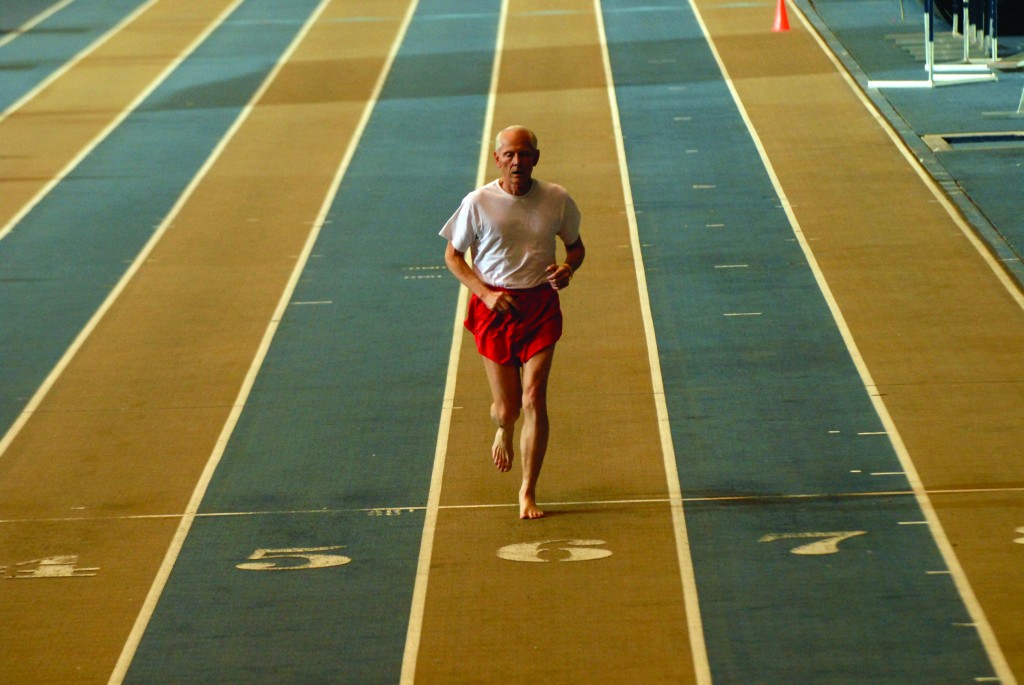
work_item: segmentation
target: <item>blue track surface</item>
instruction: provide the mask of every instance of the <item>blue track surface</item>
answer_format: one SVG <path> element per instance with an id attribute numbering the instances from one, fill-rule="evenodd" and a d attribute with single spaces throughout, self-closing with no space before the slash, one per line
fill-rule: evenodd
<path id="1" fill-rule="evenodd" d="M 0 17 L 0 37 L 20 30 L 27 22 L 31 21 L 52 6 L 52 0 L 10 0 L 3 5 L 4 12 Z"/>

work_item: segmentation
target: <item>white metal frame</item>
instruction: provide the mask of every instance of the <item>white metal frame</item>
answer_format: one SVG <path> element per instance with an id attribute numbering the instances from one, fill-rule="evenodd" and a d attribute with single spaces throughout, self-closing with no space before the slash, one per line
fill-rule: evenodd
<path id="1" fill-rule="evenodd" d="M 924 30 L 926 80 L 868 80 L 868 88 L 933 88 L 940 85 L 956 85 L 992 81 L 998 80 L 988 65 L 966 64 L 935 64 L 934 11 L 933 0 L 925 0 L 925 7 L 923 16 Z M 965 5 L 965 55 L 968 53 L 966 11 Z M 997 41 L 993 37 L 993 51 Z"/>

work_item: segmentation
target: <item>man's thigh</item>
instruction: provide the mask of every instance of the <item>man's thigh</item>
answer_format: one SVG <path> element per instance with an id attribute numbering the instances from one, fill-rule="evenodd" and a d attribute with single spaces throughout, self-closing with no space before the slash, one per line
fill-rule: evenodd
<path id="1" fill-rule="evenodd" d="M 519 406 L 522 394 L 522 384 L 519 366 L 500 364 L 486 357 L 482 357 L 492 396 L 494 402 L 506 405 Z"/>
<path id="2" fill-rule="evenodd" d="M 540 397 L 546 396 L 547 386 L 552 366 L 555 347 L 554 343 L 537 352 L 524 363 L 522 375 L 522 385 L 524 392 Z"/>

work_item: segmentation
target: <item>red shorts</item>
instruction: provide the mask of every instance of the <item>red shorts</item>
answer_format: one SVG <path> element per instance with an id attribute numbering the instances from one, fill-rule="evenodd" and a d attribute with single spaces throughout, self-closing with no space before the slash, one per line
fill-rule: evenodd
<path id="1" fill-rule="evenodd" d="M 507 313 L 501 313 L 490 310 L 475 294 L 470 299 L 465 326 L 473 334 L 480 354 L 500 364 L 520 366 L 538 352 L 558 341 L 562 333 L 562 315 L 557 292 L 548 283 L 531 289 L 522 290 L 500 289 L 513 294 L 516 302 L 516 309 Z"/>

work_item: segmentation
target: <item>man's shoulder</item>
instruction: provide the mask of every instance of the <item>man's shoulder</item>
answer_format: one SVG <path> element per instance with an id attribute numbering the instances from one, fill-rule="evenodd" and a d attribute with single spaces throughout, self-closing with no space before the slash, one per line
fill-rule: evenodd
<path id="1" fill-rule="evenodd" d="M 534 179 L 534 181 L 538 186 L 538 190 L 545 195 L 565 198 L 569 198 L 570 196 L 566 188 L 559 184 L 552 182 L 539 179 Z"/>
<path id="2" fill-rule="evenodd" d="M 494 180 L 474 189 L 467 194 L 464 199 L 464 203 L 468 203 L 472 204 L 490 196 L 494 196 L 496 192 L 502 192 L 498 186 L 498 181 Z"/>

